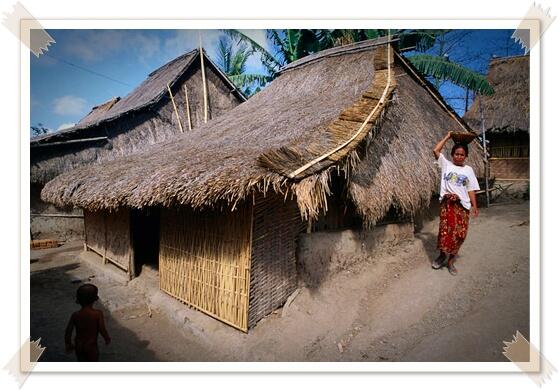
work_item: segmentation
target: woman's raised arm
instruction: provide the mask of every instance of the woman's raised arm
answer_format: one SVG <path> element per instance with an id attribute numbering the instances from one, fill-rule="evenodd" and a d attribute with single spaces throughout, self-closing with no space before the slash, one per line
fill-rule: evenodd
<path id="1" fill-rule="evenodd" d="M 438 160 L 440 153 L 445 144 L 451 137 L 451 132 L 449 131 L 445 137 L 434 147 L 433 152 L 434 155 L 437 160 Z"/>

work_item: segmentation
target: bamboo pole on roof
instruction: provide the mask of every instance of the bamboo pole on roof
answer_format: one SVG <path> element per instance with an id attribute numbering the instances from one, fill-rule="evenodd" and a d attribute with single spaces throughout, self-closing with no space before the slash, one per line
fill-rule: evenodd
<path id="1" fill-rule="evenodd" d="M 391 57 L 392 49 L 390 45 L 390 33 L 389 36 L 387 46 L 387 55 L 388 75 L 386 85 L 380 98 L 376 105 L 359 128 L 353 135 L 353 136 L 343 143 L 337 146 L 337 147 L 295 170 L 288 175 L 289 178 L 293 178 L 304 171 L 335 153 L 351 143 L 364 129 L 366 129 L 369 122 L 377 112 L 378 109 L 385 103 L 391 83 L 392 74 L 391 65 Z"/>
<path id="2" fill-rule="evenodd" d="M 183 129 L 180 117 L 179 116 L 177 108 L 175 103 L 174 98 L 171 91 L 169 83 L 167 83 L 167 87 L 170 98 L 174 109 L 175 115 L 176 115 L 179 126 L 180 132 L 183 133 Z"/>
<path id="3" fill-rule="evenodd" d="M 188 91 L 186 85 L 184 85 L 185 99 L 187 117 L 189 130 L 192 130 L 192 126 L 190 110 L 188 94 Z"/>
<path id="4" fill-rule="evenodd" d="M 207 123 L 208 117 L 208 102 L 206 80 L 205 74 L 204 59 L 202 44 L 201 35 L 199 35 L 199 49 L 201 62 L 201 66 L 202 80 L 203 86 L 204 108 L 204 122 Z"/>

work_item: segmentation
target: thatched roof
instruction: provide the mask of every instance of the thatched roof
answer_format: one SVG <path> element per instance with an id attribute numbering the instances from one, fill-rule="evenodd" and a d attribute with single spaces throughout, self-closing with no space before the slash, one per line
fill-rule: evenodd
<path id="1" fill-rule="evenodd" d="M 484 117 L 485 129 L 490 132 L 511 132 L 520 131 L 529 132 L 530 85 L 529 68 L 530 56 L 515 56 L 514 57 L 496 58 L 491 61 L 487 77 L 495 92 L 492 96 L 477 96 L 469 111 L 464 115 L 464 119 L 468 122 L 470 126 L 479 132 L 481 131 L 480 98 Z"/>
<path id="2" fill-rule="evenodd" d="M 74 126 L 58 132 L 37 137 L 31 139 L 31 147 L 42 144 L 75 138 L 86 129 L 117 119 L 123 116 L 155 105 L 168 94 L 167 85 L 173 86 L 192 64 L 199 64 L 199 49 L 195 49 L 172 60 L 149 74 L 147 79 L 125 97 L 111 104 L 112 100 L 94 108 L 89 114 Z M 240 100 L 245 102 L 246 98 L 209 58 L 204 51 L 204 62 L 214 70 L 231 89 Z"/>
<path id="3" fill-rule="evenodd" d="M 83 124 L 91 122 L 95 122 L 105 117 L 107 113 L 116 103 L 120 101 L 121 97 L 113 97 L 107 101 L 98 105 L 94 106 L 90 112 L 83 118 L 77 124 Z"/>
<path id="4" fill-rule="evenodd" d="M 200 209 L 226 203 L 229 207 L 259 192 L 274 191 L 296 199 L 303 216 L 315 217 L 324 208 L 331 174 L 335 169 L 345 171 L 351 196 L 369 224 L 381 219 L 392 204 L 411 214 L 425 203 L 437 189 L 437 174 L 431 151 L 436 142 L 450 129 L 460 129 L 448 106 L 437 102 L 429 91 L 432 87 L 423 79 L 419 80 L 409 73 L 409 63 L 398 57 L 391 66 L 391 84 L 386 86 L 388 71 L 379 68 L 387 53 L 384 41 L 374 40 L 322 53 L 290 65 L 265 89 L 241 105 L 194 131 L 177 136 L 173 140 L 153 145 L 146 151 L 107 163 L 80 168 L 57 177 L 46 185 L 42 193 L 44 199 L 59 205 L 68 204 L 92 210 L 126 207 L 139 208 L 151 205 L 172 206 L 178 204 L 187 204 Z M 303 175 L 291 178 L 283 172 L 293 166 L 288 158 L 290 152 L 297 163 L 315 158 L 341 139 L 355 132 L 355 122 L 379 103 L 380 92 L 389 91 L 387 101 L 369 122 L 358 142 L 337 152 Z M 471 161 L 479 161 L 479 153 L 473 150 Z"/>

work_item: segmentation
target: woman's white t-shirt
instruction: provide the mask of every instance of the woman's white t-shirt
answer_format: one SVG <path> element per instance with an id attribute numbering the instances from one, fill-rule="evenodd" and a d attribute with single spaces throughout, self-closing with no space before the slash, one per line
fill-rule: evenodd
<path id="1" fill-rule="evenodd" d="M 469 191 L 474 191 L 480 189 L 477 179 L 473 170 L 470 166 L 466 165 L 462 166 L 458 166 L 447 160 L 441 152 L 437 162 L 441 170 L 440 195 L 439 201 L 441 201 L 445 194 L 456 194 L 460 199 L 461 205 L 469 211 L 471 207 L 471 203 L 468 194 Z"/>

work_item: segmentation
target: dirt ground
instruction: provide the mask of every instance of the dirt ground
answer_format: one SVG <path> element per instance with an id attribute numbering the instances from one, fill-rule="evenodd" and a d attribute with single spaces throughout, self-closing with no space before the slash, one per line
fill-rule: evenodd
<path id="1" fill-rule="evenodd" d="M 75 290 L 81 282 L 91 281 L 99 287 L 100 301 L 95 305 L 103 310 L 113 342 L 107 346 L 100 344 L 102 361 L 507 361 L 501 353 L 504 340 L 510 340 L 517 329 L 529 339 L 529 202 L 510 201 L 481 209 L 479 218 L 473 221 L 457 262 L 458 275 L 453 277 L 446 269 L 432 270 L 429 261 L 438 254 L 435 248 L 438 219 L 426 222 L 413 240 L 391 249 L 371 255 L 369 259 L 310 288 L 302 286 L 288 307 L 279 310 L 259 322 L 247 335 L 187 307 L 158 290 L 156 271 L 145 269 L 137 279 L 127 283 L 123 277 L 109 267 L 98 265 L 98 257 L 90 253 L 83 254 L 81 243 L 70 243 L 59 248 L 32 252 L 31 277 L 31 339 L 41 338 L 46 350 L 41 361 L 74 361 L 75 357 L 64 353 L 63 333 L 68 318 L 78 307 L 74 301 Z"/>

